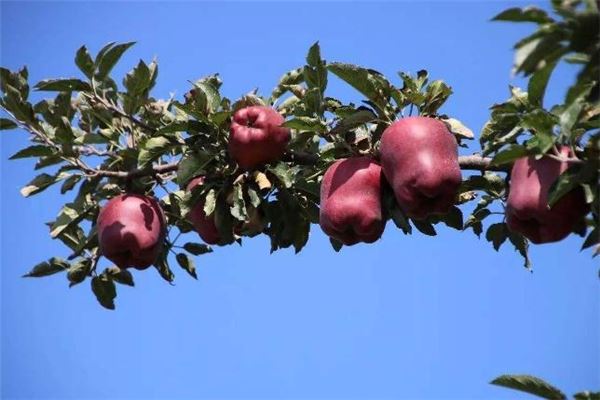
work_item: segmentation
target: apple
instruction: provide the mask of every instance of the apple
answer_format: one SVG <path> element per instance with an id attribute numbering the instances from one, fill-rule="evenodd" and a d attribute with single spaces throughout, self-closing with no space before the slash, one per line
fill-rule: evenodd
<path id="1" fill-rule="evenodd" d="M 205 201 L 198 201 L 188 215 L 188 219 L 192 224 L 196 231 L 205 243 L 214 245 L 220 243 L 220 236 L 217 228 L 215 224 L 214 215 L 207 216 L 204 210 Z M 204 176 L 198 176 L 190 181 L 187 186 L 187 190 L 190 191 L 195 187 L 204 183 Z"/>
<path id="2" fill-rule="evenodd" d="M 570 234 L 576 226 L 580 224 L 589 210 L 581 187 L 576 188 L 559 199 L 551 209 L 548 205 L 548 196 L 550 187 L 569 166 L 568 162 L 558 160 L 545 156 L 537 160 L 532 156 L 517 159 L 512 168 L 506 210 L 506 222 L 510 230 L 521 234 L 535 244 L 539 244 L 560 241 Z M 564 146 L 559 149 L 560 154 L 567 157 L 572 153 L 568 147 Z"/>
<path id="3" fill-rule="evenodd" d="M 323 177 L 320 193 L 320 226 L 326 234 L 348 246 L 353 245 L 359 242 L 372 243 L 381 237 L 385 226 L 385 220 L 382 215 L 382 175 L 380 165 L 370 157 L 353 157 L 338 160 L 328 168 Z"/>
<path id="4" fill-rule="evenodd" d="M 125 194 L 113 198 L 106 203 L 99 213 L 97 220 L 97 227 L 99 246 L 102 255 L 113 262 L 120 268 L 133 267 L 137 269 L 145 269 L 154 263 L 162 249 L 165 236 L 165 229 L 166 223 L 163 211 L 158 202 L 155 198 L 136 194 Z"/>
<path id="5" fill-rule="evenodd" d="M 235 112 L 231 121 L 228 149 L 230 157 L 237 162 L 242 169 L 250 169 L 260 165 L 281 159 L 290 139 L 290 129 L 281 126 L 284 122 L 284 117 L 272 108 L 263 106 L 249 106 Z"/>
<path id="6" fill-rule="evenodd" d="M 427 117 L 406 117 L 390 125 L 383 133 L 380 146 L 380 154 L 383 173 L 391 186 L 399 207 L 410 217 L 417 219 L 422 219 L 434 214 L 444 214 L 454 205 L 457 191 L 461 183 L 461 172 L 458 160 L 458 147 L 456 139 L 449 131 L 444 123 L 436 119 Z"/>

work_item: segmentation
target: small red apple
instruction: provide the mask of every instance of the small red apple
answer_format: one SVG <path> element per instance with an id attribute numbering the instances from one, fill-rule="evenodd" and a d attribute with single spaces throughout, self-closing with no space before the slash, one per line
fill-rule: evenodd
<path id="1" fill-rule="evenodd" d="M 99 213 L 97 220 L 98 237 L 101 254 L 113 262 L 120 268 L 133 267 L 137 269 L 145 269 L 154 263 L 162 249 L 165 236 L 165 218 L 161 207 L 155 198 L 134 194 L 124 194 L 109 200 Z"/>
<path id="2" fill-rule="evenodd" d="M 192 209 L 188 215 L 188 219 L 192 224 L 197 232 L 204 242 L 214 245 L 220 243 L 220 238 L 218 230 L 215 224 L 214 215 L 207 216 L 204 210 L 205 201 L 199 201 Z M 199 176 L 190 181 L 187 186 L 187 190 L 190 191 L 195 187 L 204 183 L 204 176 Z"/>
<path id="3" fill-rule="evenodd" d="M 280 159 L 283 155 L 290 138 L 290 129 L 281 126 L 284 122 L 284 117 L 271 107 L 259 106 L 249 106 L 235 112 L 232 119 L 228 147 L 229 155 L 244 169 L 250 169 L 260 165 Z"/>
<path id="4" fill-rule="evenodd" d="M 372 243 L 381 237 L 385 226 L 381 204 L 382 188 L 381 183 L 382 177 L 381 168 L 371 157 L 353 157 L 351 158 L 338 160 L 328 168 L 323 177 L 320 196 L 320 226 L 326 234 L 346 245 L 353 245 L 359 242 Z"/>
<path id="5" fill-rule="evenodd" d="M 439 120 L 427 117 L 406 117 L 392 124 L 384 131 L 381 141 L 380 152 L 383 173 L 392 187 L 397 202 L 401 209 L 409 216 L 416 219 L 423 219 L 432 214 L 444 214 L 454 205 L 456 194 L 461 182 L 461 172 L 458 160 L 458 148 L 456 139 L 448 130 L 445 124 Z"/>
<path id="6" fill-rule="evenodd" d="M 521 234 L 527 238 L 533 243 L 538 244 L 560 241 L 570 234 L 573 230 L 582 220 L 588 212 L 589 208 L 585 201 L 583 190 L 579 187 L 560 198 L 551 209 L 548 205 L 548 197 L 549 189 L 556 180 L 569 166 L 568 162 L 556 160 L 546 156 L 538 160 L 533 157 L 524 157 L 516 160 L 512 168 L 506 210 L 506 221 L 510 230 Z M 569 147 L 560 147 L 560 154 L 568 157 L 571 153 Z"/>

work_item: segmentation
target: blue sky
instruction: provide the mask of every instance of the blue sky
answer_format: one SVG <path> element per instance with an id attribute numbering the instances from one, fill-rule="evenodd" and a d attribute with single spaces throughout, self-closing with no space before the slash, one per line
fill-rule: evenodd
<path id="1" fill-rule="evenodd" d="M 336 254 L 319 228 L 314 225 L 308 245 L 299 256 L 287 249 L 270 255 L 267 238 L 248 239 L 242 247 L 232 245 L 196 259 L 199 281 L 194 281 L 175 265 L 176 286 L 168 286 L 153 270 L 135 274 L 136 288 L 120 287 L 115 313 L 99 307 L 86 282 L 69 290 L 64 275 L 38 280 L 20 278 L 31 266 L 53 255 L 67 256 L 65 248 L 50 239 L 44 222 L 52 220 L 67 197 L 61 197 L 56 188 L 26 200 L 17 191 L 33 177 L 32 160 L 7 161 L 8 157 L 26 144 L 27 135 L 20 130 L 1 134 L 1 397 L 5 399 L 512 399 L 531 397 L 487 384 L 502 373 L 529 373 L 541 376 L 571 394 L 579 390 L 600 388 L 600 309 L 598 263 L 579 251 L 581 239 L 573 236 L 558 244 L 533 247 L 534 273 L 526 272 L 518 255 L 508 245 L 497 254 L 485 240 L 440 227 L 438 237 L 405 236 L 389 223 L 382 240 L 372 245 L 358 245 Z M 49 77 L 78 75 L 72 57 L 83 43 L 94 52 L 109 41 L 138 41 L 113 72 L 119 80 L 140 59 L 158 57 L 160 72 L 155 97 L 181 96 L 189 87 L 188 81 L 218 71 L 224 80 L 223 93 L 233 99 L 256 87 L 268 94 L 282 73 L 303 63 L 308 46 L 319 39 L 325 59 L 367 65 L 395 79 L 397 71 L 429 70 L 432 77 L 445 79 L 456 92 L 443 110 L 478 132 L 487 118 L 489 105 L 507 98 L 509 84 L 524 84 L 510 76 L 512 45 L 532 27 L 488 22 L 491 17 L 516 2 L 414 2 L 392 3 L 299 3 L 33 2 L 1 2 L 1 65 L 13 69 L 27 64 L 32 82 Z M 557 102 L 575 75 L 563 65 L 552 80 L 547 103 Z M 331 76 L 329 91 L 340 99 L 360 101 L 358 94 Z"/>

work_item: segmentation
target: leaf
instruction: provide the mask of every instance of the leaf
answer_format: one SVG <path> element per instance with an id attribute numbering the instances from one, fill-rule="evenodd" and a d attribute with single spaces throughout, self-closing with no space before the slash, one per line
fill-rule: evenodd
<path id="1" fill-rule="evenodd" d="M 530 79 L 528 84 L 528 88 L 529 100 L 532 105 L 543 107 L 543 100 L 547 85 L 551 75 L 558 61 L 553 62 L 549 63 L 544 67 L 533 74 Z"/>
<path id="2" fill-rule="evenodd" d="M 282 126 L 290 128 L 301 131 L 308 131 L 322 133 L 326 131 L 327 127 L 319 118 L 315 118 L 302 116 L 299 116 L 285 122 Z"/>
<path id="3" fill-rule="evenodd" d="M 95 65 L 97 72 L 95 77 L 99 80 L 104 80 L 110 73 L 122 56 L 126 50 L 135 44 L 135 42 L 130 42 L 114 45 L 114 42 L 104 47 L 99 53 L 95 61 Z"/>
<path id="4" fill-rule="evenodd" d="M 441 119 L 447 126 L 450 132 L 459 137 L 462 138 L 471 140 L 474 139 L 474 135 L 472 131 L 464 125 L 459 120 L 452 118 Z"/>
<path id="5" fill-rule="evenodd" d="M 231 215 L 235 218 L 240 221 L 245 221 L 248 216 L 245 201 L 243 195 L 243 188 L 241 184 L 235 184 L 233 191 L 233 204 L 230 208 L 231 212 Z"/>
<path id="6" fill-rule="evenodd" d="M 200 106 L 204 114 L 212 113 L 217 110 L 220 104 L 221 100 L 220 94 L 216 88 L 211 84 L 207 81 L 201 79 L 194 83 L 195 90 L 194 91 L 194 97 L 196 101 L 200 100 Z"/>
<path id="7" fill-rule="evenodd" d="M 72 175 L 64 181 L 63 185 L 62 185 L 60 190 L 61 194 L 65 194 L 68 191 L 72 190 L 78 182 L 82 179 L 82 175 Z"/>
<path id="8" fill-rule="evenodd" d="M 546 23 L 553 22 L 553 19 L 543 10 L 539 8 L 530 6 L 531 7 L 519 8 L 510 8 L 493 17 L 492 21 L 524 22 L 533 22 L 538 24 L 542 24 Z"/>
<path id="9" fill-rule="evenodd" d="M 207 194 L 205 198 L 204 209 L 205 214 L 208 216 L 212 215 L 214 213 L 216 206 L 216 193 L 214 189 L 210 189 Z"/>
<path id="10" fill-rule="evenodd" d="M 90 79 L 93 77 L 95 70 L 94 62 L 85 45 L 80 47 L 76 53 L 75 62 L 79 69 L 83 72 L 86 77 Z"/>
<path id="11" fill-rule="evenodd" d="M 147 140 L 142 146 L 139 152 L 138 161 L 141 167 L 145 166 L 152 161 L 160 156 L 171 146 L 171 142 L 165 137 L 160 136 L 158 137 L 153 137 Z"/>
<path id="12" fill-rule="evenodd" d="M 354 112 L 347 116 L 339 120 L 336 126 L 329 132 L 330 136 L 334 136 L 344 134 L 349 131 L 354 129 L 364 124 L 375 121 L 377 117 L 372 111 L 367 108 L 359 108 Z"/>
<path id="13" fill-rule="evenodd" d="M 67 203 L 61 210 L 56 220 L 52 225 L 50 234 L 52 238 L 56 238 L 59 234 L 71 225 L 79 223 L 87 214 L 91 209 L 83 210 L 79 209 L 75 203 Z"/>
<path id="14" fill-rule="evenodd" d="M 118 283 L 129 286 L 133 287 L 135 286 L 132 274 L 129 270 L 120 268 L 115 266 L 108 268 L 102 273 L 109 275 L 112 280 Z"/>
<path id="15" fill-rule="evenodd" d="M 509 231 L 509 235 L 508 237 L 511 242 L 514 246 L 516 250 L 520 253 L 524 260 L 524 267 L 531 270 L 531 262 L 528 255 L 528 249 L 529 245 L 527 239 L 521 235 L 513 232 Z"/>
<path id="16" fill-rule="evenodd" d="M 161 254 L 154 265 L 161 277 L 169 283 L 173 281 L 175 277 L 172 271 L 169 266 L 167 259 L 167 252 Z"/>
<path id="17" fill-rule="evenodd" d="M 13 129 L 18 128 L 18 125 L 16 123 L 9 119 L 4 118 L 0 118 L 0 130 L 9 130 Z"/>
<path id="18" fill-rule="evenodd" d="M 279 163 L 273 167 L 269 167 L 268 170 L 274 174 L 283 184 L 285 188 L 290 188 L 295 181 L 295 177 L 298 171 L 298 166 L 290 167 L 284 163 Z"/>
<path id="19" fill-rule="evenodd" d="M 177 176 L 176 181 L 181 187 L 187 184 L 191 179 L 204 173 L 204 169 L 214 158 L 214 156 L 206 152 L 201 151 L 197 152 L 186 153 L 178 166 Z"/>
<path id="20" fill-rule="evenodd" d="M 435 236 L 437 235 L 436 231 L 434 227 L 431 223 L 426 220 L 418 220 L 412 219 L 412 222 L 415 227 L 422 233 L 429 236 Z"/>
<path id="21" fill-rule="evenodd" d="M 89 258 L 84 258 L 72 264 L 67 273 L 67 278 L 70 282 L 69 287 L 71 287 L 84 281 L 89 274 L 91 270 L 92 263 Z"/>
<path id="22" fill-rule="evenodd" d="M 116 298 L 116 289 L 115 285 L 113 281 L 109 276 L 105 274 L 101 274 L 92 278 L 91 282 L 91 286 L 92 290 L 96 297 L 99 303 L 104 307 L 111 310 L 115 309 L 114 299 Z"/>
<path id="23" fill-rule="evenodd" d="M 552 207 L 565 195 L 576 188 L 582 182 L 578 179 L 580 175 L 578 169 L 572 167 L 567 170 L 561 174 L 558 178 L 552 185 L 549 191 L 548 199 L 548 203 L 549 207 Z"/>
<path id="24" fill-rule="evenodd" d="M 60 258 L 53 257 L 50 260 L 39 263 L 33 267 L 34 268 L 22 277 L 43 277 L 67 270 L 69 267 L 69 263 L 64 260 Z"/>
<path id="25" fill-rule="evenodd" d="M 458 207 L 454 206 L 444 215 L 440 217 L 441 221 L 445 223 L 449 227 L 462 231 L 463 229 L 463 216 L 462 212 Z"/>
<path id="26" fill-rule="evenodd" d="M 504 164 L 511 163 L 516 160 L 528 155 L 527 150 L 524 146 L 518 145 L 511 145 L 508 149 L 500 152 L 495 155 L 491 161 L 491 165 L 500 165 Z"/>
<path id="27" fill-rule="evenodd" d="M 503 375 L 490 382 L 491 384 L 505 387 L 532 394 L 548 400 L 566 400 L 566 397 L 560 390 L 539 378 L 528 375 Z"/>
<path id="28" fill-rule="evenodd" d="M 60 78 L 58 79 L 53 79 L 43 80 L 37 83 L 33 88 L 39 91 L 57 91 L 61 92 L 76 91 L 90 91 L 91 87 L 88 83 L 76 78 Z"/>
<path id="29" fill-rule="evenodd" d="M 575 394 L 574 396 L 574 400 L 600 400 L 600 392 L 596 392 L 584 391 L 585 392 L 580 392 Z"/>
<path id="30" fill-rule="evenodd" d="M 343 246 L 343 243 L 331 237 L 329 239 L 331 245 L 336 252 L 339 252 Z"/>
<path id="31" fill-rule="evenodd" d="M 195 243 L 189 242 L 185 244 L 184 244 L 183 248 L 188 252 L 196 256 L 208 253 L 210 253 L 213 251 L 211 247 L 205 244 Z"/>
<path id="32" fill-rule="evenodd" d="M 423 103 L 420 107 L 421 114 L 426 115 L 435 115 L 440 107 L 445 103 L 448 98 L 452 93 L 452 90 L 447 84 L 440 80 L 437 80 L 430 83 L 427 87 L 424 95 L 424 99 Z"/>
<path id="33" fill-rule="evenodd" d="M 332 63 L 327 66 L 328 70 L 349 84 L 377 105 L 381 109 L 385 108 L 390 91 L 391 86 L 388 81 L 375 71 L 370 70 L 350 64 L 338 63 Z"/>
<path id="34" fill-rule="evenodd" d="M 176 259 L 179 265 L 185 270 L 195 279 L 197 279 L 197 276 L 195 266 L 193 260 L 190 258 L 184 253 L 179 253 L 176 255 Z"/>
<path id="35" fill-rule="evenodd" d="M 600 242 L 600 235 L 598 227 L 595 227 L 590 233 L 587 237 L 582 245 L 581 250 L 583 250 L 592 246 Z"/>
<path id="36" fill-rule="evenodd" d="M 492 243 L 495 250 L 498 251 L 501 245 L 505 242 L 508 237 L 508 231 L 506 227 L 505 223 L 497 223 L 489 226 L 489 227 L 486 233 L 486 240 Z"/>
<path id="37" fill-rule="evenodd" d="M 49 156 L 53 154 L 53 149 L 45 145 L 33 145 L 19 151 L 10 157 L 9 160 L 19 159 L 23 158 L 32 157 L 36 157 Z"/>
<path id="38" fill-rule="evenodd" d="M 40 174 L 19 191 L 25 197 L 27 197 L 41 192 L 57 182 L 70 176 L 70 174 L 62 172 L 55 176 L 44 173 Z"/>

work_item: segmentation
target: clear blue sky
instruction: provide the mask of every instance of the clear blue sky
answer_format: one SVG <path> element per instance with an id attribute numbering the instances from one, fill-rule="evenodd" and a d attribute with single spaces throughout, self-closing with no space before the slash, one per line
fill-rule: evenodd
<path id="1" fill-rule="evenodd" d="M 32 178 L 33 161 L 7 161 L 8 157 L 26 144 L 27 135 L 21 131 L 2 132 L 1 247 L 1 398 L 6 399 L 411 399 L 525 399 L 530 397 L 487 384 L 502 373 L 530 373 L 543 377 L 571 394 L 582 389 L 600 389 L 600 309 L 598 263 L 587 253 L 579 253 L 580 237 L 531 249 L 535 273 L 526 272 L 518 255 L 508 245 L 497 254 L 485 240 L 440 227 L 436 239 L 416 234 L 407 238 L 390 223 L 381 241 L 371 245 L 360 245 L 335 253 L 318 227 L 313 227 L 308 247 L 298 256 L 288 249 L 270 255 L 267 238 L 248 239 L 243 247 L 232 246 L 196 259 L 199 281 L 194 281 L 175 265 L 176 286 L 169 286 L 152 270 L 135 274 L 136 288 L 120 287 L 115 313 L 99 307 L 86 282 L 69 290 L 64 275 L 37 280 L 19 278 L 35 264 L 53 255 L 67 256 L 66 249 L 49 238 L 45 222 L 53 219 L 66 198 L 53 189 L 31 199 L 21 198 L 18 189 Z M 176 3 L 142 2 L 44 3 L 1 2 L 1 65 L 14 69 L 27 64 L 33 82 L 48 77 L 77 75 L 72 57 L 79 46 L 86 43 L 93 53 L 109 41 L 138 41 L 114 71 L 119 80 L 139 60 L 158 56 L 160 71 L 154 96 L 167 98 L 172 90 L 180 98 L 193 78 L 220 71 L 225 94 L 232 99 L 256 87 L 267 94 L 283 72 L 303 64 L 307 48 L 318 39 L 326 60 L 364 64 L 395 79 L 397 70 L 414 71 L 425 68 L 454 87 L 455 94 L 444 109 L 478 132 L 487 118 L 489 105 L 507 98 L 508 83 L 523 84 L 510 76 L 513 43 L 532 28 L 488 21 L 506 7 L 528 3 L 484 2 L 414 2 L 392 3 Z M 574 72 L 563 66 L 551 83 L 549 101 L 558 101 Z M 359 95 L 332 77 L 330 91 L 342 99 L 358 101 Z"/>

